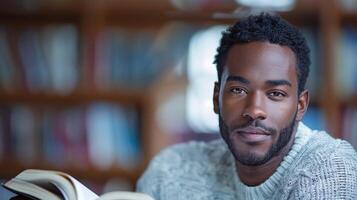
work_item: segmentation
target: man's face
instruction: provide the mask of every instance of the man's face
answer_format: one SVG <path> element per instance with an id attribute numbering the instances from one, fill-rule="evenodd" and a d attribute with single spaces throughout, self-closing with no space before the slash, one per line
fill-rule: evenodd
<path id="1" fill-rule="evenodd" d="M 294 139 L 292 136 L 295 131 L 296 121 L 301 119 L 306 107 L 307 94 L 298 97 L 298 83 L 296 69 L 296 58 L 294 53 L 289 47 L 273 44 L 266 42 L 252 42 L 243 44 L 236 44 L 229 50 L 222 75 L 220 85 L 216 84 L 214 94 L 214 102 L 215 112 L 219 115 L 221 135 L 228 145 L 236 160 L 245 165 L 255 166 L 264 164 L 279 153 L 281 149 Z"/>

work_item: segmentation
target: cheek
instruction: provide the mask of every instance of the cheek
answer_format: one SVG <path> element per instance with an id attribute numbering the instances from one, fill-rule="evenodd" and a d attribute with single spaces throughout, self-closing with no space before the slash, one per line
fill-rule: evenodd
<path id="1" fill-rule="evenodd" d="M 222 94 L 220 100 L 220 112 L 221 116 L 225 122 L 225 123 L 230 124 L 231 124 L 238 119 L 242 112 L 244 103 L 243 101 L 238 99 L 239 98 L 232 98 L 227 95 Z"/>
<path id="2" fill-rule="evenodd" d="M 286 128 L 286 126 L 292 122 L 294 120 L 295 114 L 297 110 L 297 104 L 293 102 L 295 101 L 292 101 L 288 102 L 284 102 L 286 103 L 280 102 L 269 102 L 269 103 L 267 107 L 267 120 L 274 122 L 279 127 L 278 129 Z"/>

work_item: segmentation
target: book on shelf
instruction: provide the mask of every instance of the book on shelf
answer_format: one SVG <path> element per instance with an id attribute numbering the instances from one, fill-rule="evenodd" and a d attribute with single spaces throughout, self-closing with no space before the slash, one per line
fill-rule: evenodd
<path id="1" fill-rule="evenodd" d="M 170 23 L 157 30 L 144 28 L 139 31 L 116 26 L 104 28 L 95 34 L 81 34 L 80 28 L 73 23 L 55 25 L 25 26 L 0 25 L 0 74 L 0 90 L 25 90 L 31 92 L 54 92 L 58 94 L 68 94 L 83 87 L 90 89 L 94 88 L 101 91 L 114 90 L 118 88 L 137 89 L 146 88 L 154 84 L 166 70 L 182 65 L 185 60 L 191 36 L 197 29 L 181 23 Z"/>
<path id="2" fill-rule="evenodd" d="M 94 166 L 102 169 L 106 169 L 116 163 L 127 169 L 131 169 L 139 164 L 141 160 L 141 151 L 137 118 L 134 108 L 124 107 L 102 103 L 91 104 L 93 105 L 87 110 L 87 129 L 88 151 L 89 157 Z"/>
<path id="3" fill-rule="evenodd" d="M 78 63 L 78 36 L 76 27 L 69 25 L 48 26 L 38 27 L 25 27 L 17 28 L 9 26 L 0 26 L 0 52 L 3 52 L 0 56 L 0 89 L 7 90 L 25 89 L 31 91 L 54 91 L 60 94 L 66 94 L 77 87 L 81 70 Z"/>
<path id="4" fill-rule="evenodd" d="M 0 87 L 2 90 L 6 90 L 11 88 L 13 84 L 12 83 L 12 79 L 14 75 L 14 64 L 12 61 L 10 52 L 10 48 L 9 44 L 7 40 L 6 29 L 2 27 L 0 27 L 0 51 L 2 55 L 1 54 L 0 65 Z"/>
<path id="5" fill-rule="evenodd" d="M 310 67 L 309 78 L 307 79 L 306 86 L 310 93 L 309 93 L 311 98 L 313 99 L 317 99 L 319 95 L 322 81 L 321 71 L 322 73 L 320 60 L 321 60 L 319 53 L 321 51 L 320 47 L 321 45 L 318 39 L 318 32 L 315 28 L 306 26 L 308 27 L 303 27 L 301 30 L 306 40 L 307 44 L 310 49 L 310 60 L 311 62 Z"/>
<path id="6" fill-rule="evenodd" d="M 347 26 L 342 28 L 341 36 L 337 43 L 338 47 L 338 53 L 337 57 L 338 67 L 335 68 L 336 79 L 336 86 L 338 90 L 338 95 L 344 98 L 348 98 L 352 95 L 357 93 L 357 81 L 356 77 L 357 73 L 357 59 L 356 55 L 357 47 L 357 28 L 353 26 Z"/>
<path id="7" fill-rule="evenodd" d="M 11 129 L 9 141 L 14 157 L 20 161 L 20 162 L 28 164 L 32 162 L 37 157 L 40 150 L 37 148 L 39 140 L 37 140 L 38 136 L 36 130 L 38 125 L 37 121 L 38 117 L 33 108 L 28 107 L 19 105 L 13 108 L 10 116 L 10 127 Z"/>
<path id="8" fill-rule="evenodd" d="M 99 196 L 93 192 L 73 177 L 63 172 L 57 171 L 44 170 L 32 169 L 28 169 L 23 171 L 15 177 L 8 181 L 3 184 L 3 187 L 21 196 L 32 199 L 38 199 L 43 200 L 47 199 L 56 200 L 155 200 L 148 195 L 143 193 L 120 191 L 109 192 Z"/>
<path id="9" fill-rule="evenodd" d="M 343 125 L 342 129 L 343 131 L 343 135 L 342 135 L 345 140 L 349 141 L 352 145 L 357 151 L 357 122 L 356 124 L 357 118 L 357 107 L 348 106 L 344 111 L 343 118 Z"/>
<path id="10" fill-rule="evenodd" d="M 326 119 L 324 114 L 322 108 L 321 108 L 317 106 L 309 106 L 304 116 L 302 121 L 311 128 L 313 129 L 320 130 L 325 130 L 326 128 Z"/>
<path id="11" fill-rule="evenodd" d="M 105 169 L 118 165 L 123 168 L 128 169 L 132 169 L 138 166 L 143 160 L 143 153 L 140 141 L 140 125 L 139 112 L 136 107 L 119 105 L 105 102 L 94 102 L 90 104 L 78 107 L 73 107 L 57 109 L 49 107 L 35 107 L 24 105 L 17 105 L 10 107 L 6 107 L 0 106 L 0 160 L 9 157 L 24 164 L 29 164 L 41 161 L 60 168 L 69 165 L 77 167 L 81 167 L 91 165 L 98 168 Z"/>

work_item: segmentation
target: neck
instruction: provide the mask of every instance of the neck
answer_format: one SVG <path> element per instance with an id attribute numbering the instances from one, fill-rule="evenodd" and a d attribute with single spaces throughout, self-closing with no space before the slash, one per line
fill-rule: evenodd
<path id="1" fill-rule="evenodd" d="M 296 131 L 294 131 L 295 133 L 291 136 L 292 138 L 286 146 L 280 150 L 276 156 L 272 157 L 269 161 L 262 165 L 256 166 L 249 166 L 241 164 L 240 162 L 236 160 L 236 165 L 237 173 L 241 181 L 245 184 L 249 186 L 256 186 L 262 183 L 267 180 L 270 176 L 272 176 L 283 160 L 283 159 L 289 152 L 293 144 L 294 139 L 295 137 Z"/>

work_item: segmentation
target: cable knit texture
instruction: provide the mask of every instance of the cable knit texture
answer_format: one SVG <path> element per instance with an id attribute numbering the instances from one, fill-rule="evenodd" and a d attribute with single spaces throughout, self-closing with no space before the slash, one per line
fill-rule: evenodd
<path id="1" fill-rule="evenodd" d="M 279 200 L 290 199 L 312 199 L 316 200 L 323 199 L 357 199 L 357 153 L 350 144 L 345 141 L 331 138 L 326 132 L 312 130 L 300 122 L 298 127 L 293 146 L 273 175 L 260 185 L 252 187 L 247 186 L 239 180 L 236 170 L 233 156 L 222 139 L 210 142 L 192 142 L 176 145 L 163 151 L 152 160 L 148 168 L 138 182 L 137 190 L 151 195 L 157 200 L 224 200 L 275 199 Z"/>

